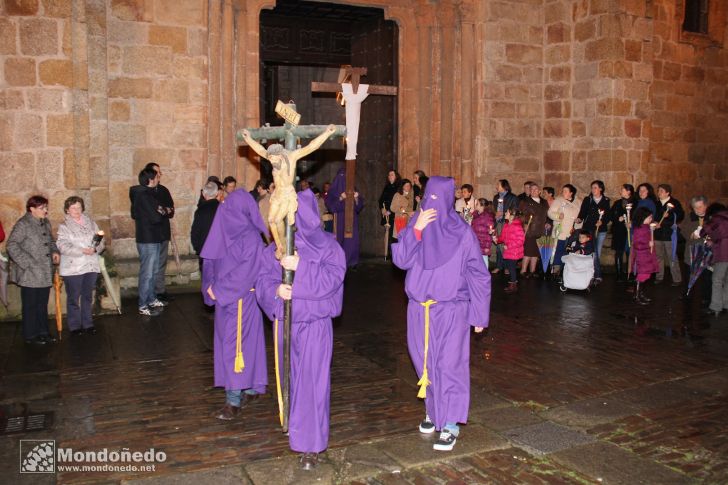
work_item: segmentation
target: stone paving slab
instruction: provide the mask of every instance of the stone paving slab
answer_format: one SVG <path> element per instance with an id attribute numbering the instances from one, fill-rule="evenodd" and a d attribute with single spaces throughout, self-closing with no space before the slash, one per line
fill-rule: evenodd
<path id="1" fill-rule="evenodd" d="M 329 460 L 333 463 L 336 470 L 336 481 L 340 482 L 364 478 L 376 475 L 383 472 L 390 473 L 401 471 L 402 466 L 391 457 L 382 451 L 380 443 L 370 443 L 331 450 L 327 452 Z"/>
<path id="2" fill-rule="evenodd" d="M 663 382 L 638 388 L 625 390 L 617 393 L 611 394 L 610 397 L 616 400 L 635 405 L 639 411 L 670 407 L 681 403 L 695 399 L 700 399 L 706 397 L 706 393 L 690 388 L 681 382 L 681 380 Z"/>
<path id="3" fill-rule="evenodd" d="M 545 422 L 509 430 L 501 434 L 516 445 L 533 454 L 540 455 L 552 453 L 594 441 L 594 438 L 584 433 L 556 424 L 549 422 Z"/>
<path id="4" fill-rule="evenodd" d="M 556 423 L 580 428 L 587 429 L 593 426 L 610 422 L 638 413 L 638 406 L 612 397 L 600 397 L 579 401 L 554 408 L 541 413 L 541 416 Z"/>
<path id="5" fill-rule="evenodd" d="M 527 407 L 514 407 L 512 406 L 493 409 L 477 410 L 471 413 L 470 418 L 473 423 L 481 424 L 486 427 L 495 431 L 503 431 L 511 429 L 518 428 L 543 422 L 543 419 L 537 414 Z"/>
<path id="6" fill-rule="evenodd" d="M 325 454 L 321 454 L 318 466 L 314 470 L 306 471 L 299 468 L 299 455 L 292 454 L 270 460 L 262 460 L 246 465 L 245 470 L 254 485 L 296 485 L 329 484 L 334 483 L 336 474 L 334 465 L 330 462 Z"/>
<path id="7" fill-rule="evenodd" d="M 457 485 L 466 484 L 507 485 L 519 484 L 540 485 L 574 485 L 597 484 L 598 482 L 563 465 L 542 457 L 534 457 L 519 449 L 513 448 L 481 452 L 399 472 L 381 474 L 368 479 L 349 482 L 349 485 L 385 485 L 404 484 L 408 485 L 441 484 Z"/>
<path id="8" fill-rule="evenodd" d="M 728 395 L 728 369 L 724 368 L 715 372 L 686 378 L 680 381 L 681 384 L 692 390 L 704 393 L 723 395 Z"/>
<path id="9" fill-rule="evenodd" d="M 252 483 L 244 471 L 242 466 L 236 466 L 220 467 L 213 469 L 181 474 L 162 476 L 154 476 L 147 478 L 140 479 L 122 480 L 120 485 L 197 485 L 204 484 L 227 485 L 251 485 Z"/>
<path id="10" fill-rule="evenodd" d="M 409 434 L 398 436 L 388 440 L 377 443 L 381 450 L 401 465 L 405 467 L 410 467 L 429 464 L 440 460 L 449 459 L 462 455 L 508 447 L 508 442 L 500 436 L 482 426 L 473 424 L 461 427 L 461 434 L 454 448 L 451 452 L 434 451 L 432 447 L 437 438 L 438 434 L 424 435 L 415 430 Z"/>
<path id="11" fill-rule="evenodd" d="M 557 452 L 549 456 L 556 462 L 574 469 L 581 473 L 599 480 L 602 483 L 631 485 L 644 484 L 679 485 L 697 483 L 696 481 L 666 467 L 640 457 L 613 445 L 601 442 L 597 442 Z"/>

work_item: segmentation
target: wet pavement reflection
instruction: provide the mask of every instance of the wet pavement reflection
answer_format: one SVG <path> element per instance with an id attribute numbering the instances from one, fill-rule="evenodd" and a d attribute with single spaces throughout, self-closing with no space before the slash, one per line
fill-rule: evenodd
<path id="1" fill-rule="evenodd" d="M 346 457 L 372 442 L 390 444 L 411 435 L 425 410 L 416 397 L 416 378 L 407 353 L 403 273 L 382 262 L 366 262 L 347 275 L 343 315 L 336 319 L 332 368 L 331 437 L 327 466 L 335 482 L 387 483 L 393 472 L 401 483 L 419 483 L 423 476 L 440 473 L 463 482 L 492 479 L 494 483 L 549 483 L 545 477 L 562 477 L 557 483 L 591 481 L 611 472 L 584 461 L 598 445 L 601 453 L 630 453 L 634 469 L 715 483 L 728 481 L 728 406 L 728 316 L 712 317 L 701 315 L 698 297 L 682 298 L 683 289 L 665 286 L 647 288 L 654 303 L 644 307 L 634 304 L 625 286 L 608 277 L 592 292 L 561 292 L 554 282 L 522 280 L 518 294 L 504 294 L 505 279 L 494 277 L 491 328 L 471 340 L 472 418 L 461 439 L 470 454 L 467 461 L 425 451 L 421 462 L 393 446 L 376 446 L 395 466 L 354 469 Z M 275 396 L 270 393 L 245 408 L 240 419 L 221 423 L 210 416 L 224 401 L 223 391 L 212 387 L 212 318 L 203 310 L 198 294 L 180 294 L 162 316 L 152 319 L 135 315 L 133 300 L 125 301 L 125 315 L 97 318 L 98 335 L 65 338 L 48 348 L 25 346 L 17 323 L 0 324 L 0 410 L 5 416 L 53 412 L 48 430 L 0 436 L 0 476 L 17 478 L 18 439 L 55 439 L 58 445 L 86 451 L 103 448 L 163 449 L 169 458 L 152 473 L 58 473 L 58 483 L 112 482 L 217 471 L 233 466 L 242 479 L 256 481 L 256 466 L 285 467 L 292 456 L 277 424 Z M 564 429 L 566 448 L 528 439 L 529 433 L 555 435 L 553 430 L 530 429 L 544 423 Z M 590 439 L 569 441 L 574 431 Z M 274 382 L 271 351 L 269 355 L 270 382 Z M 268 326 L 265 333 L 270 350 L 271 334 Z"/>

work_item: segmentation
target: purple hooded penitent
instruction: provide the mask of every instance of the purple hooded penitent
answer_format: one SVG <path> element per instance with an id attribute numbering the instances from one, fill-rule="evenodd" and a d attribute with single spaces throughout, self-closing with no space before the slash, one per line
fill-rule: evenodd
<path id="1" fill-rule="evenodd" d="M 351 238 L 345 238 L 345 201 L 340 200 L 340 195 L 346 191 L 346 172 L 343 167 L 338 172 L 333 181 L 325 201 L 326 206 L 330 212 L 334 214 L 335 218 L 336 239 L 345 251 L 347 268 L 357 265 L 359 261 L 359 250 L 360 244 L 358 226 L 358 215 L 363 208 L 363 198 L 361 194 L 354 206 L 354 216 L 353 233 Z"/>
<path id="2" fill-rule="evenodd" d="M 300 258 L 292 289 L 291 360 L 289 438 L 291 449 L 298 452 L 320 452 L 328 448 L 330 399 L 330 370 L 333 342 L 332 318 L 340 314 L 343 297 L 343 282 L 346 270 L 345 254 L 333 236 L 322 230 L 315 195 L 309 190 L 298 193 L 298 211 L 296 217 L 295 247 Z M 278 349 L 282 352 L 283 300 L 276 296 L 277 289 L 281 283 L 281 266 L 274 256 L 274 248 L 270 247 L 264 254 L 264 264 L 256 285 L 256 295 L 261 306 L 272 320 L 278 319 Z M 281 366 L 282 353 L 278 353 Z"/>
<path id="3" fill-rule="evenodd" d="M 202 281 L 202 291 L 206 304 L 215 306 L 214 351 L 214 385 L 230 390 L 253 389 L 260 393 L 265 393 L 267 382 L 267 372 L 262 317 L 253 290 L 261 265 L 264 246 L 261 234 L 265 229 L 258 207 L 251 195 L 243 190 L 236 190 L 229 195 L 219 207 L 200 255 L 204 259 Z M 241 373 L 235 372 L 237 334 L 238 302 L 242 299 L 241 339 L 244 367 Z M 206 290 L 211 287 L 216 299 L 212 300 Z"/>
<path id="4" fill-rule="evenodd" d="M 432 177 L 428 181 L 421 205 L 423 210 L 435 208 L 438 216 L 421 232 L 421 240 L 417 239 L 414 228 L 419 211 L 415 215 L 392 248 L 393 262 L 406 271 L 405 290 L 408 297 L 408 349 L 418 376 L 423 378 L 425 347 L 425 302 L 434 300 L 429 309 L 429 343 L 427 353 L 427 381 L 425 404 L 427 412 L 437 429 L 442 429 L 446 423 L 466 423 L 468 415 L 470 386 L 469 377 L 469 344 L 470 326 L 488 327 L 491 287 L 490 275 L 482 258 L 478 241 L 470 227 L 458 216 L 453 207 L 455 186 L 452 178 Z"/>

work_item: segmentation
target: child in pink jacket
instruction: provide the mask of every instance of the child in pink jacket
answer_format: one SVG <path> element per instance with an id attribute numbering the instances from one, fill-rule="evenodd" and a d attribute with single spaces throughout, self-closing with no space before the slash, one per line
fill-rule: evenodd
<path id="1" fill-rule="evenodd" d="M 525 234 L 521 217 L 521 212 L 509 210 L 505 216 L 506 220 L 497 243 L 503 244 L 503 255 L 505 266 L 509 273 L 509 283 L 505 290 L 509 294 L 517 291 L 517 274 L 516 269 L 518 260 L 523 258 L 524 252 Z"/>

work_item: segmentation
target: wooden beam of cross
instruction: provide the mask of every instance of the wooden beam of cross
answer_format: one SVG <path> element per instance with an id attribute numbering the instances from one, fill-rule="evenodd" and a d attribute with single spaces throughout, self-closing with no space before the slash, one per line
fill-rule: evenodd
<path id="1" fill-rule="evenodd" d="M 333 83 L 323 82 L 312 82 L 311 88 L 312 92 L 327 93 L 343 93 L 345 84 L 351 84 L 351 89 L 354 94 L 358 94 L 360 77 L 366 75 L 367 69 L 362 67 L 342 66 L 340 73 L 339 79 L 350 80 L 350 83 L 344 82 Z M 344 238 L 353 238 L 354 210 L 354 191 L 356 159 L 352 157 L 347 157 L 346 162 L 346 183 L 345 218 Z M 381 95 L 396 96 L 398 92 L 397 86 L 383 85 L 365 85 L 368 94 Z M 347 119 L 347 129 L 349 133 L 358 132 L 358 115 L 356 120 Z M 347 143 L 352 143 L 356 144 L 357 140 L 353 140 L 347 139 Z M 351 126 L 354 122 L 356 126 Z"/>

